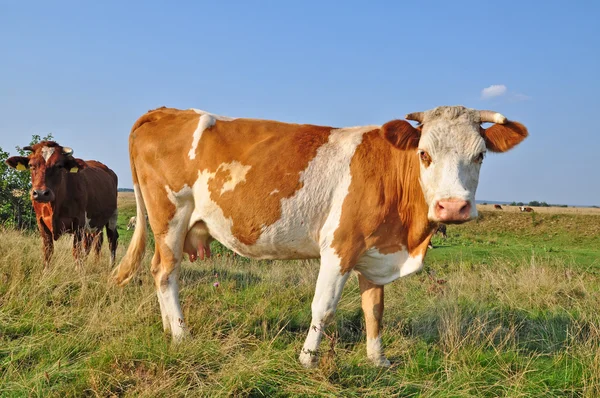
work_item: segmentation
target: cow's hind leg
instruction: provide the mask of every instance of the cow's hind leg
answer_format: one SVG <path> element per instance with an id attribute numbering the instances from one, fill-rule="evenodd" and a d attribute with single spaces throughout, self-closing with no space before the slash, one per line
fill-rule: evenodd
<path id="1" fill-rule="evenodd" d="M 156 254 L 153 259 L 151 268 L 155 283 L 165 330 L 170 329 L 174 343 L 185 337 L 188 333 L 179 301 L 179 288 L 178 283 L 180 266 L 183 256 L 183 248 L 193 207 L 193 202 L 183 200 L 175 206 L 175 211 L 172 217 L 160 220 L 156 218 L 150 222 L 155 235 Z M 163 209 L 168 205 L 157 202 L 157 206 L 162 205 Z M 171 207 L 174 202 L 170 201 Z"/>
<path id="2" fill-rule="evenodd" d="M 161 294 L 160 295 L 159 291 L 157 287 L 157 294 L 162 320 L 163 325 L 163 329 L 165 333 L 171 333 L 171 328 L 169 318 L 167 315 L 167 311 Z M 151 266 L 151 271 L 152 275 L 157 275 L 160 270 L 160 251 L 157 243 L 155 246 L 155 251 L 152 259 Z"/>
<path id="3" fill-rule="evenodd" d="M 342 275 L 339 258 L 330 248 L 321 255 L 321 263 L 314 296 L 311 308 L 312 312 L 312 319 L 309 331 L 299 358 L 302 365 L 308 368 L 317 366 L 318 362 L 318 350 L 322 337 L 324 328 L 333 320 L 336 308 L 338 303 L 345 283 L 349 275 L 348 271 Z"/>
<path id="4" fill-rule="evenodd" d="M 97 261 L 99 260 L 101 253 L 101 249 L 103 242 L 104 236 L 102 231 L 100 230 L 96 235 L 93 240 L 93 244 L 95 259 Z"/>
<path id="5" fill-rule="evenodd" d="M 383 315 L 384 305 L 384 286 L 371 283 L 365 278 L 360 273 L 358 277 L 361 295 L 362 307 L 365 317 L 367 340 L 367 357 L 377 366 L 381 366 L 385 367 L 390 366 L 390 363 L 383 353 L 381 337 L 381 323 Z"/>
<path id="6" fill-rule="evenodd" d="M 109 243 L 110 257 L 109 263 L 112 268 L 115 262 L 117 246 L 118 244 L 118 237 L 119 235 L 117 231 L 118 210 L 115 210 L 108 223 L 106 227 L 107 238 Z"/>
<path id="7" fill-rule="evenodd" d="M 75 260 L 75 265 L 77 269 L 82 269 L 85 254 L 84 249 L 84 240 L 86 239 L 85 234 L 82 229 L 75 229 L 73 236 L 73 256 Z"/>

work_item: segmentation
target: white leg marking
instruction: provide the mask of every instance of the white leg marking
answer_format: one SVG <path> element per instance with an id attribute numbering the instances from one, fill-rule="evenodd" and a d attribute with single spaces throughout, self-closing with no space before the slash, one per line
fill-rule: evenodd
<path id="1" fill-rule="evenodd" d="M 367 357 L 373 362 L 375 366 L 385 367 L 389 367 L 391 364 L 385 356 L 383 352 L 381 336 L 380 335 L 375 338 L 367 338 Z"/>
<path id="2" fill-rule="evenodd" d="M 321 264 L 314 297 L 311 308 L 312 310 L 312 319 L 310 329 L 299 357 L 301 364 L 308 368 L 317 366 L 318 362 L 318 350 L 322 337 L 324 327 L 333 320 L 336 308 L 340 298 L 344 285 L 348 278 L 349 273 L 342 275 L 340 272 L 340 258 L 334 253 L 332 249 L 328 249 L 321 257 Z"/>
<path id="3" fill-rule="evenodd" d="M 167 311 L 163 302 L 162 294 L 160 293 L 160 289 L 157 290 L 157 295 L 160 309 L 164 332 L 169 333 L 171 332 L 171 329 L 169 319 L 167 312 Z"/>
<path id="4" fill-rule="evenodd" d="M 158 289 L 159 303 L 162 302 L 161 311 L 163 315 L 163 326 L 165 326 L 165 317 L 170 328 L 174 342 L 180 342 L 187 334 L 187 328 L 185 324 L 179 300 L 178 277 L 178 270 L 174 270 L 169 276 L 167 280 L 168 282 L 166 286 L 162 286 Z"/>

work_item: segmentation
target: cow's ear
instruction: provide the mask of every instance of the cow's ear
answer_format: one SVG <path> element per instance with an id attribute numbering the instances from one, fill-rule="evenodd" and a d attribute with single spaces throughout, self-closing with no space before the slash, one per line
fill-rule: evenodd
<path id="1" fill-rule="evenodd" d="M 512 121 L 508 121 L 503 124 L 495 124 L 486 129 L 481 128 L 481 133 L 489 150 L 493 152 L 505 152 L 517 145 L 529 135 L 526 127 L 520 123 Z"/>
<path id="2" fill-rule="evenodd" d="M 380 133 L 384 139 L 388 141 L 393 146 L 402 150 L 410 150 L 418 148 L 421 132 L 420 127 L 415 128 L 408 122 L 404 120 L 393 120 L 383 125 L 380 130 Z"/>
<path id="3" fill-rule="evenodd" d="M 9 158 L 4 162 L 9 166 L 17 170 L 22 171 L 27 170 L 29 167 L 29 159 L 28 157 L 20 156 L 14 156 Z"/>
<path id="4" fill-rule="evenodd" d="M 72 157 L 68 157 L 64 167 L 71 173 L 76 173 L 86 168 L 87 168 L 87 166 L 86 162 L 81 159 L 74 158 Z"/>

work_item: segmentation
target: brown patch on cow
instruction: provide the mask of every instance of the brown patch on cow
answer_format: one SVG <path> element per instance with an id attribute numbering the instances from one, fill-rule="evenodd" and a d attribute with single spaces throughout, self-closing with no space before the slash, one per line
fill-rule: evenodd
<path id="1" fill-rule="evenodd" d="M 343 204 L 340 224 L 334 235 L 332 246 L 341 260 L 341 272 L 345 273 L 354 268 L 357 260 L 366 250 L 375 247 L 383 254 L 395 253 L 401 250 L 408 250 L 411 256 L 424 255 L 428 241 L 435 228 L 434 224 L 430 223 L 427 217 L 428 208 L 422 193 L 419 181 L 419 162 L 417 153 L 413 150 L 398 150 L 382 139 L 378 129 L 365 134 L 362 143 L 358 146 L 350 166 L 352 181 Z"/>
<path id="2" fill-rule="evenodd" d="M 493 152 L 505 152 L 511 149 L 525 139 L 528 135 L 528 131 L 526 127 L 520 123 L 513 121 L 509 121 L 504 124 L 495 124 L 486 129 L 481 128 L 481 133 L 486 143 L 486 147 Z"/>
<path id="3" fill-rule="evenodd" d="M 415 128 L 408 122 L 404 120 L 393 120 L 381 126 L 380 132 L 383 137 L 395 147 L 402 150 L 417 149 L 420 138 L 421 132 L 420 128 Z"/>
<path id="4" fill-rule="evenodd" d="M 304 184 L 300 180 L 301 173 L 307 168 L 309 162 L 316 156 L 318 148 L 327 142 L 331 128 L 318 126 L 285 124 L 277 122 L 238 119 L 231 121 L 217 121 L 216 125 L 204 134 L 199 145 L 199 155 L 202 171 L 218 172 L 209 183 L 211 198 L 222 210 L 225 217 L 233 220 L 232 233 L 239 241 L 247 245 L 253 245 L 260 236 L 262 228 L 276 222 L 281 216 L 281 201 L 294 195 Z M 220 164 L 228 164 L 238 160 L 243 166 L 250 166 L 247 172 L 245 181 L 238 183 L 233 190 L 221 193 L 223 186 L 230 179 L 229 170 L 218 171 Z M 284 162 L 273 162 L 277 158 L 289 151 L 289 148 L 295 148 L 294 156 L 287 157 Z"/>
<path id="5" fill-rule="evenodd" d="M 263 229 L 281 218 L 281 200 L 292 196 L 303 187 L 300 177 L 321 146 L 327 142 L 332 128 L 309 125 L 288 124 L 280 122 L 250 119 L 220 120 L 203 132 L 197 147 L 195 159 L 190 160 L 188 154 L 201 115 L 193 111 L 180 111 L 165 107 L 142 116 L 136 123 L 130 137 L 130 151 L 132 167 L 135 171 L 134 183 L 138 181 L 148 210 L 150 223 L 155 234 L 167 233 L 169 221 L 175 213 L 175 207 L 166 196 L 165 185 L 175 192 L 195 183 L 199 172 L 216 173 L 208 182 L 211 199 L 222 209 L 224 216 L 232 219 L 232 234 L 242 243 L 250 245 L 257 241 Z M 249 166 L 245 181 L 238 183 L 233 190 L 222 192 L 223 186 L 231 179 L 231 171 L 219 166 L 238 162 L 243 166 Z M 286 158 L 285 162 L 273 161 L 289 152 L 289 148 L 295 148 L 294 156 Z"/>

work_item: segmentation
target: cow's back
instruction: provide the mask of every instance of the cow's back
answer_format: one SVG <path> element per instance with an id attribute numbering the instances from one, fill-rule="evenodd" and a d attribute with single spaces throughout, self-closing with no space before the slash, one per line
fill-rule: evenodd
<path id="1" fill-rule="evenodd" d="M 84 190 L 83 194 L 85 198 L 85 212 L 94 227 L 101 227 L 105 225 L 113 215 L 117 208 L 117 199 L 118 177 L 112 170 L 102 163 L 94 160 L 86 161 L 87 167 L 78 173 L 80 184 L 79 188 Z"/>

